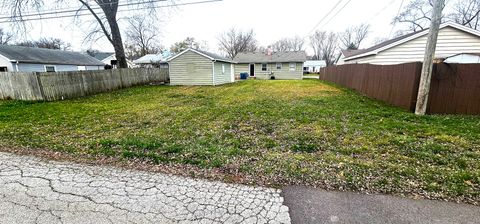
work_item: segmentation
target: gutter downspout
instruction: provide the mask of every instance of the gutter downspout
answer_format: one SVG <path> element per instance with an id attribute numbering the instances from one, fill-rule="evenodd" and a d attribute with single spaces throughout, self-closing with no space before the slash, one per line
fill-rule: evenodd
<path id="1" fill-rule="evenodd" d="M 16 60 L 16 65 L 15 65 L 17 73 L 18 71 L 19 73 L 19 69 L 18 66 L 19 62 L 17 61 Z"/>

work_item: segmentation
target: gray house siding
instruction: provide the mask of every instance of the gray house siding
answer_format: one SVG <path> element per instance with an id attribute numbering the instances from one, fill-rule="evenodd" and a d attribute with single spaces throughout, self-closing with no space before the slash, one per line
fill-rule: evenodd
<path id="1" fill-rule="evenodd" d="M 68 65 L 48 64 L 37 64 L 23 63 L 19 63 L 18 66 L 18 71 L 21 72 L 45 72 L 45 66 L 55 66 L 55 68 L 57 72 L 64 71 L 78 71 L 80 66 L 76 65 Z M 84 66 L 86 70 L 99 70 L 99 67 L 102 67 L 100 66 Z"/>
<path id="2" fill-rule="evenodd" d="M 214 85 L 213 80 L 213 62 L 209 59 L 201 55 L 191 51 L 188 51 L 174 59 L 170 61 L 169 65 L 170 71 L 170 85 Z"/>
<path id="3" fill-rule="evenodd" d="M 232 77 L 231 79 L 232 74 L 231 63 L 219 62 L 215 62 L 215 74 L 214 78 L 215 82 L 215 85 L 220 85 L 228 83 L 231 83 Z M 224 67 L 224 72 L 223 70 Z M 223 68 L 222 66 L 223 64 Z"/>
<path id="4" fill-rule="evenodd" d="M 290 70 L 290 63 L 282 63 L 281 69 L 277 69 L 277 63 L 267 63 L 267 71 L 262 71 L 262 63 L 255 63 L 255 79 L 270 79 L 271 75 L 275 76 L 275 79 L 288 80 L 301 80 L 303 76 L 303 62 L 293 62 L 295 65 L 295 70 Z M 245 63 L 241 64 L 235 64 L 235 73 L 237 77 L 241 73 L 250 73 L 249 63 Z"/>

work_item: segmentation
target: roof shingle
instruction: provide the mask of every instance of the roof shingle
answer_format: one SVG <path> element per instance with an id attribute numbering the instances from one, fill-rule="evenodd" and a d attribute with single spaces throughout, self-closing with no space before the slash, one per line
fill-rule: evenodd
<path id="1" fill-rule="evenodd" d="M 262 52 L 246 52 L 240 53 L 233 59 L 238 63 L 265 63 L 288 62 L 304 62 L 308 59 L 307 58 L 305 51 L 292 51 L 288 52 L 275 52 L 271 54 L 273 55 L 268 55 Z"/>
<path id="2" fill-rule="evenodd" d="M 27 47 L 18 46 L 0 45 L 0 54 L 12 61 L 16 61 L 26 63 L 56 64 L 72 65 L 89 66 L 103 66 L 104 64 L 100 61 L 95 58 L 88 55 L 76 52 L 58 50 L 46 49 Z"/>

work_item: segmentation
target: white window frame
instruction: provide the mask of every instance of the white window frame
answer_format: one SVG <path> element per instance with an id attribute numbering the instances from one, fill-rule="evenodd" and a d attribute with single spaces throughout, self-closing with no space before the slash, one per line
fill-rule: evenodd
<path id="1" fill-rule="evenodd" d="M 283 68 L 283 63 L 276 63 L 276 69 L 278 70 L 282 70 Z"/>
<path id="2" fill-rule="evenodd" d="M 261 70 L 264 71 L 268 71 L 268 64 L 266 63 L 262 63 L 261 65 L 261 67 L 262 65 Z M 265 70 L 264 69 L 264 64 L 265 66 Z"/>
<path id="3" fill-rule="evenodd" d="M 54 71 L 52 72 L 56 72 L 57 70 L 55 65 L 44 65 L 45 72 L 49 72 L 47 71 L 47 67 L 53 67 Z"/>
<path id="4" fill-rule="evenodd" d="M 296 71 L 296 66 L 297 68 L 296 63 L 289 63 L 289 70 L 292 71 Z"/>

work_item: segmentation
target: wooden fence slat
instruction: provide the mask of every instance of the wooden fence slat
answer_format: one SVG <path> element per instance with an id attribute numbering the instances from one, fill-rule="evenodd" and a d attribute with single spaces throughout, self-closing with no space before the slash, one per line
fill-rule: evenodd
<path id="1" fill-rule="evenodd" d="M 396 65 L 349 64 L 324 68 L 320 77 L 320 79 L 338 84 L 355 90 L 365 95 L 405 109 L 410 111 L 414 111 L 418 90 L 422 63 L 418 62 Z M 480 114 L 480 64 L 435 64 L 433 73 L 429 100 L 428 113 L 433 114 Z"/>

